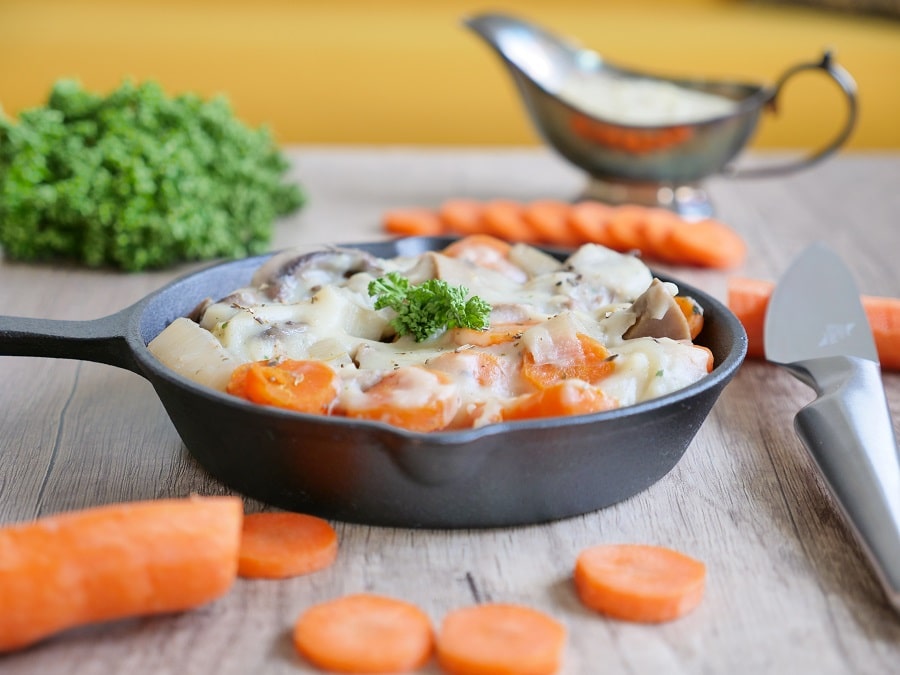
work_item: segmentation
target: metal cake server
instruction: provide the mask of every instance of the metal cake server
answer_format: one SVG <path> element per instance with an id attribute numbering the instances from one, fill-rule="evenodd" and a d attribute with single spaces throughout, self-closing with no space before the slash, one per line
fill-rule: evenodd
<path id="1" fill-rule="evenodd" d="M 873 566 L 890 603 L 900 612 L 900 463 L 891 417 L 886 401 L 876 348 L 854 279 L 839 257 L 824 245 L 817 242 L 804 251 L 788 269 L 772 294 L 766 316 L 764 336 L 766 359 L 783 367 L 816 391 L 817 398 L 795 416 L 795 430 L 816 463 Z"/>

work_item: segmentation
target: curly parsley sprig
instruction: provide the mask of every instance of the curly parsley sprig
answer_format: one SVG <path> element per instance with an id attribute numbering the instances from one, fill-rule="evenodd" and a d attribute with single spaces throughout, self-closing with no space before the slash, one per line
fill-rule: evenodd
<path id="1" fill-rule="evenodd" d="M 390 322 L 399 335 L 411 334 L 418 342 L 425 340 L 441 331 L 456 327 L 483 330 L 489 326 L 490 305 L 478 296 L 468 297 L 469 291 L 465 286 L 453 286 L 442 280 L 432 279 L 413 286 L 407 278 L 396 272 L 391 272 L 369 283 L 368 290 L 369 295 L 376 298 L 375 309 L 392 308 L 397 315 Z"/>

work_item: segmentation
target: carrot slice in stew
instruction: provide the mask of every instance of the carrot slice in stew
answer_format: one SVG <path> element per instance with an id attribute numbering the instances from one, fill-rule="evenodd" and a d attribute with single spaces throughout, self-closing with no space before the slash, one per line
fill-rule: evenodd
<path id="1" fill-rule="evenodd" d="M 574 573 L 575 586 L 580 599 L 585 606 L 609 616 L 629 621 L 653 623 L 673 620 L 693 610 L 702 600 L 707 569 L 703 563 L 671 549 L 652 545 L 608 544 L 587 548 L 577 558 Z"/>
<path id="2" fill-rule="evenodd" d="M 337 394 L 337 378 L 335 372 L 324 362 L 312 360 L 293 360 L 288 359 L 278 362 L 262 361 L 242 365 L 235 369 L 226 390 L 230 393 L 247 399 L 255 403 L 279 407 L 301 412 L 324 414 L 328 412 Z"/>
<path id="3" fill-rule="evenodd" d="M 346 596 L 312 606 L 301 614 L 294 625 L 293 640 L 295 647 L 300 654 L 317 667 L 331 671 L 349 673 L 384 673 L 407 672 L 421 667 L 428 661 L 434 651 L 434 637 L 430 619 L 417 607 L 405 601 L 373 594 L 361 593 Z"/>
<path id="4" fill-rule="evenodd" d="M 533 355 L 526 351 L 523 356 L 522 374 L 524 378 L 538 388 L 546 388 L 566 379 L 579 379 L 589 384 L 596 385 L 615 370 L 615 363 L 607 349 L 598 341 L 584 334 L 578 334 L 571 353 L 565 354 L 557 361 L 544 363 L 536 363 Z"/>
<path id="5" fill-rule="evenodd" d="M 596 387 L 588 385 L 579 380 L 562 380 L 536 392 L 519 396 L 503 409 L 502 414 L 504 420 L 516 420 L 586 414 L 614 409 L 619 404 Z"/>
<path id="6" fill-rule="evenodd" d="M 282 579 L 311 573 L 328 567 L 335 561 L 338 549 L 337 534 L 326 520 L 306 514 L 287 512 L 263 512 L 245 515 L 243 521 L 238 569 L 238 575 L 245 578 Z"/>
<path id="7" fill-rule="evenodd" d="M 695 339 L 702 330 L 704 323 L 704 316 L 702 307 L 692 298 L 688 296 L 679 296 L 673 298 L 683 313 L 688 324 L 691 340 Z"/>
<path id="8" fill-rule="evenodd" d="M 510 674 L 549 675 L 559 670 L 566 640 L 566 631 L 563 625 L 551 617 L 537 610 L 520 605 L 493 603 L 461 608 L 450 612 L 445 617 L 437 637 L 436 646 L 439 665 L 446 672 L 456 675 L 491 675 Z"/>
<path id="9" fill-rule="evenodd" d="M 387 374 L 379 381 L 360 395 L 346 398 L 344 412 L 348 417 L 383 422 L 413 431 L 428 432 L 443 429 L 453 418 L 461 405 L 458 389 L 448 374 L 438 371 L 431 371 L 418 366 L 401 367 Z"/>

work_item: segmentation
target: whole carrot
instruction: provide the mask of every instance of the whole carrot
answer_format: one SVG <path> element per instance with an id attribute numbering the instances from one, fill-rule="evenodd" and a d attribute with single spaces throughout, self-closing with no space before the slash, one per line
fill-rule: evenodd
<path id="1" fill-rule="evenodd" d="M 109 620 L 186 610 L 212 601 L 227 592 L 236 578 L 242 516 L 241 500 L 230 497 L 196 497 L 111 505 L 46 517 L 29 523 L 6 526 L 0 532 L 0 652 L 22 648 L 68 628 Z"/>

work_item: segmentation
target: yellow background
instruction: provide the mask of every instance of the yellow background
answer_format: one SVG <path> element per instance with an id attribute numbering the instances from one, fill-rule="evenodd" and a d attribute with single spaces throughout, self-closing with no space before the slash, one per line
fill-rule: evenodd
<path id="1" fill-rule="evenodd" d="M 326 2 L 307 0 L 0 0 L 0 104 L 8 114 L 41 104 L 55 78 L 72 76 L 94 91 L 109 91 L 125 78 L 158 80 L 170 92 L 226 93 L 241 118 L 252 125 L 268 123 L 281 143 L 451 144 L 530 144 L 538 141 L 505 70 L 491 50 L 459 22 L 464 15 L 494 8 L 514 12 L 599 52 L 613 62 L 665 74 L 772 82 L 792 64 L 817 60 L 828 47 L 859 84 L 860 118 L 849 148 L 900 148 L 900 20 L 736 0 L 576 0 L 467 2 L 463 0 L 349 0 Z M 755 147 L 810 147 L 823 144 L 842 122 L 845 111 L 836 86 L 819 73 L 801 76 L 786 87 L 778 115 L 767 114 L 755 139 Z"/>

